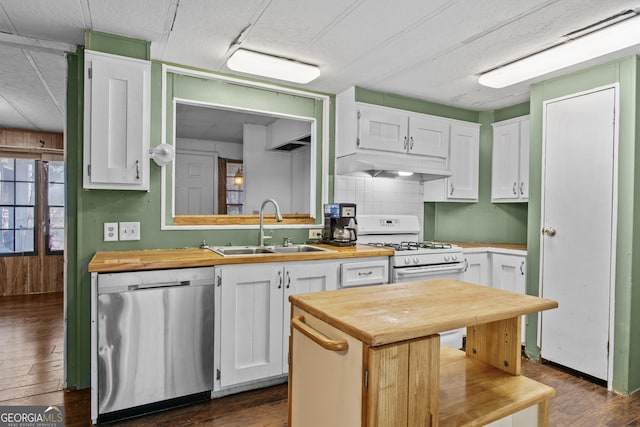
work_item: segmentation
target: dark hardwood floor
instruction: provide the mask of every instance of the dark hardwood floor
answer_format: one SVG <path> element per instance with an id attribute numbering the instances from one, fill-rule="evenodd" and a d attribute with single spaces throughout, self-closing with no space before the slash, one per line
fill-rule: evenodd
<path id="1" fill-rule="evenodd" d="M 0 406 L 13 405 L 64 405 L 66 426 L 90 426 L 90 390 L 63 390 L 63 298 L 61 293 L 43 295 L 0 297 Z M 605 426 L 609 427 L 628 426 L 640 426 L 640 393 L 630 397 L 625 397 L 609 392 L 604 388 L 550 367 L 523 359 L 522 374 L 556 388 L 556 397 L 550 401 L 550 426 Z M 248 427 L 255 426 L 282 427 L 287 425 L 287 385 L 278 386 L 248 392 L 213 400 L 209 402 L 163 412 L 111 425 L 120 426 L 169 426 L 202 425 L 220 427 Z"/>

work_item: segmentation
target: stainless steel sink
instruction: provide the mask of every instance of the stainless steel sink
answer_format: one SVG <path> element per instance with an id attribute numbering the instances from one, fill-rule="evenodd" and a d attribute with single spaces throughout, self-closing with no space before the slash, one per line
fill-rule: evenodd
<path id="1" fill-rule="evenodd" d="M 309 245 L 301 244 L 302 245 L 279 246 L 236 246 L 214 247 L 209 249 L 223 256 L 227 256 L 242 255 L 240 256 L 267 254 L 282 254 L 299 253 L 322 252 L 329 252 L 333 250 Z"/>
<path id="2" fill-rule="evenodd" d="M 247 246 L 239 247 L 230 246 L 228 247 L 219 247 L 211 248 L 211 250 L 219 254 L 224 256 L 239 255 L 247 255 L 266 254 L 270 254 L 275 253 L 273 250 L 267 247 L 261 247 L 257 246 L 255 247 L 251 246 Z"/>
<path id="3" fill-rule="evenodd" d="M 333 250 L 309 245 L 300 244 L 302 245 L 278 246 L 271 247 L 272 250 L 277 253 L 298 253 L 319 252 L 329 252 Z"/>

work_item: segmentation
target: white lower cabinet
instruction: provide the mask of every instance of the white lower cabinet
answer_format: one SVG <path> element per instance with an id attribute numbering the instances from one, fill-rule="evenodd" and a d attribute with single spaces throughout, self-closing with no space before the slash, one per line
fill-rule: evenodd
<path id="1" fill-rule="evenodd" d="M 342 262 L 340 268 L 340 288 L 385 284 L 389 282 L 389 257 L 377 257 L 364 261 L 356 261 Z"/>
<path id="2" fill-rule="evenodd" d="M 464 279 L 467 282 L 487 286 L 491 286 L 491 265 L 489 261 L 489 256 L 488 252 L 480 252 L 478 253 L 464 253 L 465 264 Z"/>
<path id="3" fill-rule="evenodd" d="M 509 254 L 497 252 L 488 247 L 485 251 L 480 251 L 476 249 L 464 251 L 465 264 L 464 280 L 468 282 L 519 293 L 526 294 L 526 255 L 519 253 Z M 522 316 L 521 342 L 525 343 L 525 331 L 526 321 L 525 316 Z"/>
<path id="4" fill-rule="evenodd" d="M 520 255 L 511 255 L 495 253 L 491 255 L 492 259 L 492 286 L 496 288 L 519 293 L 526 294 L 526 256 Z M 522 332 L 521 341 L 525 342 L 525 336 L 526 316 L 522 316 Z"/>
<path id="5" fill-rule="evenodd" d="M 288 343 L 290 314 L 289 295 L 300 293 L 312 292 L 336 289 L 338 280 L 340 261 L 305 261 L 303 262 L 246 264 L 216 267 L 215 334 L 215 373 L 214 390 L 219 390 L 240 384 L 277 376 L 287 373 L 288 363 Z"/>
<path id="6" fill-rule="evenodd" d="M 331 262 L 319 261 L 308 261 L 306 262 L 293 262 L 285 265 L 285 273 L 283 323 L 283 342 L 282 346 L 283 362 L 282 369 L 283 373 L 288 373 L 288 359 L 291 310 L 289 300 L 289 296 L 295 294 L 333 290 L 337 289 L 338 279 L 340 268 L 340 262 L 336 261 Z"/>

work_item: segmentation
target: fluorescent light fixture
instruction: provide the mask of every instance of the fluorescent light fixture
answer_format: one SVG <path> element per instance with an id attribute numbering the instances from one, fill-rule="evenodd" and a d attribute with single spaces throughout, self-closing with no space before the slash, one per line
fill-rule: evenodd
<path id="1" fill-rule="evenodd" d="M 397 171 L 398 176 L 406 177 L 414 175 L 413 174 L 413 172 L 405 171 Z"/>
<path id="2" fill-rule="evenodd" d="M 299 62 L 289 59 L 261 53 L 244 49 L 237 49 L 227 61 L 227 66 L 231 69 L 235 71 L 267 77 L 298 83 L 308 83 L 320 76 L 320 71 L 317 66 Z"/>
<path id="3" fill-rule="evenodd" d="M 639 44 L 640 40 L 640 18 L 630 18 L 619 23 L 601 29 L 516 61 L 482 74 L 478 80 L 481 85 L 494 88 L 502 88 L 580 63 Z"/>

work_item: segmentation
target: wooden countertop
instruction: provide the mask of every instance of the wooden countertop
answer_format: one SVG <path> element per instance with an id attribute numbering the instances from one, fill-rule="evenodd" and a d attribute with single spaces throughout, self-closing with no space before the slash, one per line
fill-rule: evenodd
<path id="1" fill-rule="evenodd" d="M 328 252 L 295 253 L 283 254 L 265 254 L 241 256 L 222 256 L 210 250 L 197 248 L 167 249 L 127 251 L 110 251 L 96 252 L 88 266 L 88 271 L 98 273 L 195 267 L 250 263 L 282 262 L 357 258 L 393 255 L 393 250 L 385 248 L 363 245 L 359 245 L 348 247 L 338 247 L 329 245 L 319 244 L 315 246 L 332 249 Z"/>
<path id="2" fill-rule="evenodd" d="M 557 301 L 514 293 L 450 279 L 435 279 L 431 280 L 374 286 L 289 296 L 291 303 L 369 345 L 376 346 L 423 337 L 445 331 L 505 319 L 558 307 Z"/>
<path id="3" fill-rule="evenodd" d="M 496 248 L 513 250 L 517 250 L 526 251 L 527 249 L 527 244 L 518 244 L 496 243 L 481 243 L 473 242 L 475 243 L 463 242 L 450 242 L 459 246 L 464 249 L 467 248 Z"/>

